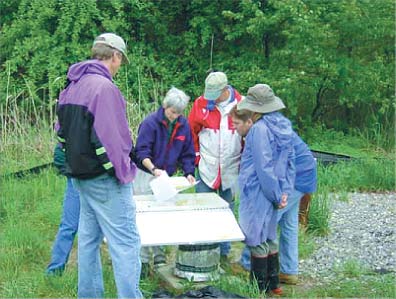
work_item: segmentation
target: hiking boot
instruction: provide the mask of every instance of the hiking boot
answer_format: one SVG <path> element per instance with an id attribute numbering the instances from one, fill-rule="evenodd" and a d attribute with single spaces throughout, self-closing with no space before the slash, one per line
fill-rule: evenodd
<path id="1" fill-rule="evenodd" d="M 296 275 L 280 273 L 279 276 L 280 282 L 284 284 L 295 285 L 298 283 L 298 275 Z"/>

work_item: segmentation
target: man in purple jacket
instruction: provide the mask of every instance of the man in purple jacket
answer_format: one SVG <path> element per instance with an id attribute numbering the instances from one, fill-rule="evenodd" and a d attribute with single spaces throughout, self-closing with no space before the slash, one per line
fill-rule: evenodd
<path id="1" fill-rule="evenodd" d="M 129 157 L 133 146 L 126 115 L 126 103 L 120 91 L 112 81 L 123 61 L 128 61 L 126 54 L 126 44 L 122 38 L 112 33 L 105 33 L 98 36 L 93 43 L 92 52 L 93 59 L 75 64 L 70 67 L 67 75 L 68 85 L 60 94 L 57 113 L 59 123 L 58 138 L 65 150 L 66 156 L 66 174 L 72 178 L 73 185 L 79 191 L 81 207 L 80 211 L 78 247 L 78 298 L 96 298 L 104 296 L 104 291 L 100 253 L 100 244 L 105 236 L 108 242 L 118 294 L 119 298 L 142 298 L 139 288 L 139 281 L 141 265 L 139 256 L 140 248 L 140 238 L 137 230 L 135 204 L 132 198 L 132 184 L 136 171 L 136 167 Z"/>
<path id="2" fill-rule="evenodd" d="M 143 170 L 139 170 L 134 185 L 134 194 L 147 194 L 152 193 L 148 183 L 155 177 L 160 176 L 162 171 L 166 171 L 170 177 L 173 175 L 179 166 L 184 175 L 191 184 L 195 184 L 194 171 L 195 151 L 194 149 L 191 130 L 187 120 L 182 114 L 188 104 L 189 98 L 184 92 L 174 87 L 172 87 L 167 93 L 163 101 L 163 105 L 155 112 L 146 117 L 139 126 L 138 134 L 135 151 L 136 155 L 136 164 Z M 141 253 L 142 267 L 142 277 L 146 277 L 149 271 L 150 251 L 152 249 L 154 257 L 154 265 L 158 265 L 166 263 L 166 259 L 163 247 L 142 247 Z"/>

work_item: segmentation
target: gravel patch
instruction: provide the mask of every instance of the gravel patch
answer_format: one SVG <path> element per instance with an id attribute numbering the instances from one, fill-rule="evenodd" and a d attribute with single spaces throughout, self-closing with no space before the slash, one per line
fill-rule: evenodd
<path id="1" fill-rule="evenodd" d="M 316 249 L 308 259 L 300 260 L 300 274 L 322 281 L 324 283 L 335 278 L 337 270 L 343 267 L 347 263 L 359 265 L 363 268 L 381 274 L 396 272 L 396 193 L 349 193 L 347 201 L 343 197 L 340 201 L 337 195 L 333 195 L 334 199 L 331 204 L 332 215 L 329 224 L 330 232 L 326 237 L 314 237 Z"/>

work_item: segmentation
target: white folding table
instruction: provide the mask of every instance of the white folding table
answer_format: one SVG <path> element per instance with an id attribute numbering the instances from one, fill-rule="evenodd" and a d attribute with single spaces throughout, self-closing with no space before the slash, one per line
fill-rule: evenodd
<path id="1" fill-rule="evenodd" d="M 141 239 L 142 246 L 176 245 L 185 244 L 201 244 L 244 240 L 244 236 L 232 212 L 229 208 L 228 203 L 215 193 L 183 193 L 175 195 L 175 198 L 164 202 L 160 201 L 156 201 L 153 195 L 137 195 L 132 197 L 136 203 L 136 220 Z"/>

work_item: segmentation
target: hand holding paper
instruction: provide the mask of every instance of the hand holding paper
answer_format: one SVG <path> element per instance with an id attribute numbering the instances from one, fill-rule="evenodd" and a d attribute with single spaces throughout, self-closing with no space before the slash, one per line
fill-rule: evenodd
<path id="1" fill-rule="evenodd" d="M 170 179 L 166 171 L 162 171 L 160 175 L 156 177 L 150 182 L 150 186 L 153 192 L 154 196 L 157 201 L 165 201 L 170 199 L 176 195 L 177 191 L 175 187 L 170 183 Z"/>

